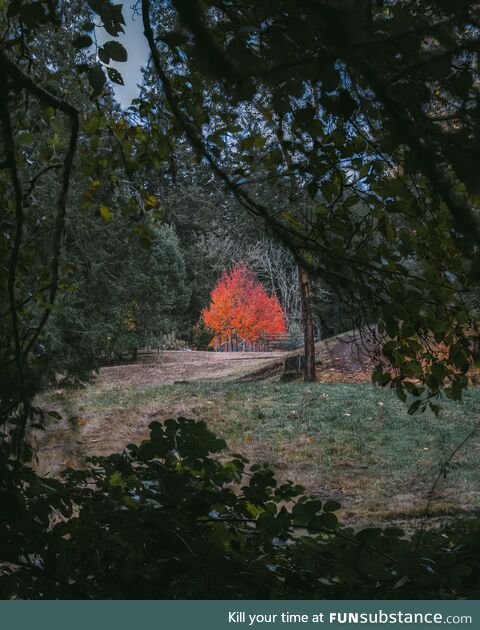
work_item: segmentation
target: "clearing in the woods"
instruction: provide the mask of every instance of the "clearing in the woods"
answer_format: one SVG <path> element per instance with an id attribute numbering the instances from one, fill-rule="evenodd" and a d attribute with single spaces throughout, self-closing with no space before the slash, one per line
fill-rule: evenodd
<path id="1" fill-rule="evenodd" d="M 137 363 L 103 368 L 94 382 L 79 390 L 58 389 L 42 396 L 43 407 L 61 414 L 61 419 L 51 419 L 45 432 L 39 433 L 41 459 L 37 466 L 42 474 L 57 474 L 66 466 L 82 466 L 86 454 L 109 454 L 148 437 L 148 425 L 153 421 L 178 416 L 205 420 L 213 431 L 225 438 L 231 452 L 241 452 L 254 461 L 266 461 L 274 465 L 279 479 L 290 479 L 305 486 L 308 492 L 322 498 L 335 498 L 341 502 L 343 519 L 357 524 L 393 522 L 408 527 L 424 519 L 428 495 L 439 471 L 454 449 L 476 425 L 480 406 L 480 389 L 471 389 L 461 403 L 444 402 L 438 419 L 431 412 L 409 417 L 405 407 L 392 392 L 371 385 L 367 361 L 341 337 L 318 344 L 319 383 L 307 385 L 291 378 L 285 379 L 285 353 L 219 353 L 178 351 L 144 354 Z M 480 508 L 478 451 L 480 440 L 476 433 L 453 459 L 435 489 L 429 509 L 430 518 L 437 520 L 459 513 L 472 514 Z M 290 353 L 288 363 L 295 368 L 295 353 Z"/>

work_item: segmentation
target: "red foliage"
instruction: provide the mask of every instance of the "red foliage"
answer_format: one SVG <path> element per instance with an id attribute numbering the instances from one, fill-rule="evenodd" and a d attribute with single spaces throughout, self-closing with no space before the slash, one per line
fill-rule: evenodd
<path id="1" fill-rule="evenodd" d="M 228 332 L 236 329 L 240 338 L 244 339 L 249 343 L 261 341 L 263 331 L 272 332 L 287 332 L 285 318 L 282 308 L 275 294 L 269 296 L 264 287 L 255 277 L 246 265 L 238 265 L 230 272 L 223 275 L 211 293 L 211 303 L 208 309 L 203 309 L 202 316 L 205 324 L 217 333 L 223 341 L 224 335 Z"/>

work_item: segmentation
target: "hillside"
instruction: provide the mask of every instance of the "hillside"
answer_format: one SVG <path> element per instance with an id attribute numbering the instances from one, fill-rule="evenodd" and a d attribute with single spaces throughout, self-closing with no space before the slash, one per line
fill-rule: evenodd
<path id="1" fill-rule="evenodd" d="M 370 380 L 372 365 L 373 344 L 370 338 L 366 335 L 361 338 L 355 331 L 349 331 L 316 343 L 317 377 L 319 382 L 357 382 Z M 288 381 L 301 379 L 301 374 L 303 351 L 302 348 L 276 356 L 259 369 L 254 369 L 240 379 L 245 381 L 270 379 Z"/>
<path id="2" fill-rule="evenodd" d="M 121 385 L 144 386 L 166 384 L 175 384 L 200 380 L 244 381 L 281 380 L 295 380 L 301 378 L 302 348 L 291 352 L 238 352 L 220 353 L 197 351 L 176 351 L 146 352 L 140 353 L 138 362 L 103 367 L 95 380 L 101 387 L 115 387 Z M 317 365 L 319 382 L 342 381 L 340 382 L 369 381 L 372 365 L 367 340 L 361 342 L 354 334 L 352 330 L 316 344 Z"/>

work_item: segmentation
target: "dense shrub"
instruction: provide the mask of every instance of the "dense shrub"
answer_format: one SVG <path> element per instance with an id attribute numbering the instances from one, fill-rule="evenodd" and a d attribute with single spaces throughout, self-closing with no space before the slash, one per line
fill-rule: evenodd
<path id="1" fill-rule="evenodd" d="M 30 469 L 14 467 L 10 472 L 11 485 L 2 485 L 1 589 L 3 597 L 40 598 L 400 598 L 477 597 L 480 580 L 480 541 L 477 522 L 458 524 L 447 529 L 421 532 L 409 540 L 400 529 L 367 529 L 356 532 L 340 525 L 334 513 L 340 505 L 333 501 L 322 502 L 303 494 L 303 488 L 290 483 L 278 484 L 271 469 L 265 465 L 247 466 L 246 460 L 237 454 L 222 460 L 216 456 L 226 445 L 201 423 L 181 418 L 151 425 L 151 438 L 139 446 L 131 445 L 122 454 L 92 458 L 86 470 L 66 470 L 63 481 L 38 478 Z"/>

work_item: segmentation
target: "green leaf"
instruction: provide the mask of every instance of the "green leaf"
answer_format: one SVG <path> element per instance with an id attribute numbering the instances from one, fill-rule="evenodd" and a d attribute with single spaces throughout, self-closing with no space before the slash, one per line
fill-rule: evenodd
<path id="1" fill-rule="evenodd" d="M 379 538 L 382 533 L 382 529 L 378 528 L 368 528 L 358 532 L 356 536 L 359 541 L 363 543 L 370 543 Z"/>
<path id="2" fill-rule="evenodd" d="M 410 405 L 408 409 L 408 413 L 409 415 L 413 415 L 418 409 L 419 411 L 420 406 L 422 403 L 422 401 L 418 400 L 416 400 Z"/>
<path id="3" fill-rule="evenodd" d="M 114 472 L 116 473 L 112 474 L 109 480 L 109 485 L 112 487 L 119 487 L 123 489 L 125 488 L 126 484 L 120 472 Z"/>
<path id="4" fill-rule="evenodd" d="M 7 17 L 13 17 L 19 13 L 21 8 L 21 4 L 20 0 L 14 0 L 9 3 L 7 11 Z"/>
<path id="5" fill-rule="evenodd" d="M 335 198 L 339 191 L 337 187 L 334 182 L 329 180 L 322 183 L 321 188 L 322 193 L 327 201 L 330 202 Z"/>
<path id="6" fill-rule="evenodd" d="M 327 66 L 323 69 L 322 76 L 322 84 L 324 91 L 329 92 L 336 90 L 339 84 L 340 80 L 340 74 L 337 68 L 332 64 Z"/>
<path id="7" fill-rule="evenodd" d="M 297 503 L 294 507 L 292 511 L 292 515 L 294 520 L 295 525 L 300 527 L 307 526 L 313 520 L 316 515 L 321 509 L 322 505 L 320 501 L 315 500 L 313 501 L 308 501 L 301 503 Z"/>
<path id="8" fill-rule="evenodd" d="M 86 48 L 90 47 L 93 43 L 92 39 L 89 35 L 85 34 L 80 34 L 82 35 L 79 35 L 73 39 L 72 43 L 75 47 L 79 49 Z"/>
<path id="9" fill-rule="evenodd" d="M 102 204 L 99 209 L 101 217 L 106 222 L 110 222 L 112 219 L 112 214 L 110 210 L 107 206 L 103 205 Z"/>
<path id="10" fill-rule="evenodd" d="M 103 70 L 100 65 L 96 65 L 89 69 L 88 75 L 88 79 L 91 87 L 93 91 L 93 96 L 97 96 L 101 94 L 106 82 L 106 78 Z"/>
<path id="11" fill-rule="evenodd" d="M 342 91 L 340 94 L 337 105 L 338 105 L 338 110 L 344 118 L 350 118 L 357 106 L 356 102 L 350 95 L 347 91 Z"/>
<path id="12" fill-rule="evenodd" d="M 154 207 L 156 206 L 158 202 L 155 196 L 151 194 L 147 194 L 145 197 L 145 202 L 148 208 L 149 207 Z"/>
<path id="13" fill-rule="evenodd" d="M 283 161 L 283 157 L 282 153 L 280 149 L 276 148 L 276 149 L 272 150 L 270 154 L 270 160 L 274 165 L 278 165 L 282 163 Z"/>
<path id="14" fill-rule="evenodd" d="M 39 2 L 35 2 L 30 4 L 22 4 L 21 8 L 20 13 L 21 18 L 25 25 L 31 28 L 35 28 L 40 24 L 45 22 L 46 17 L 45 12 L 43 5 Z"/>
<path id="15" fill-rule="evenodd" d="M 341 504 L 337 501 L 333 500 L 329 500 L 324 504 L 323 508 L 323 512 L 333 512 L 338 510 L 341 508 Z"/>
<path id="16" fill-rule="evenodd" d="M 29 132 L 23 132 L 17 136 L 17 143 L 21 146 L 27 145 L 28 144 L 32 142 L 34 138 L 33 134 Z"/>
<path id="17" fill-rule="evenodd" d="M 124 32 L 123 26 L 125 23 L 122 12 L 122 4 L 112 4 L 107 0 L 87 0 L 89 7 L 101 18 L 103 26 L 108 33 L 113 36 L 117 36 L 119 33 Z"/>
<path id="18" fill-rule="evenodd" d="M 122 75 L 115 68 L 109 67 L 107 69 L 108 76 L 111 81 L 119 85 L 124 85 L 124 83 Z"/>
<path id="19" fill-rule="evenodd" d="M 104 46 L 103 46 L 98 49 L 98 56 L 101 61 L 105 64 L 109 64 L 110 62 L 110 57 Z"/>
<path id="20" fill-rule="evenodd" d="M 112 60 L 119 62 L 126 62 L 128 57 L 127 51 L 123 45 L 117 41 L 112 40 L 105 43 L 103 47 Z"/>
<path id="21" fill-rule="evenodd" d="M 322 527 L 324 527 L 328 529 L 335 529 L 337 526 L 338 522 L 336 516 L 331 512 L 325 512 L 319 517 L 319 521 Z"/>

